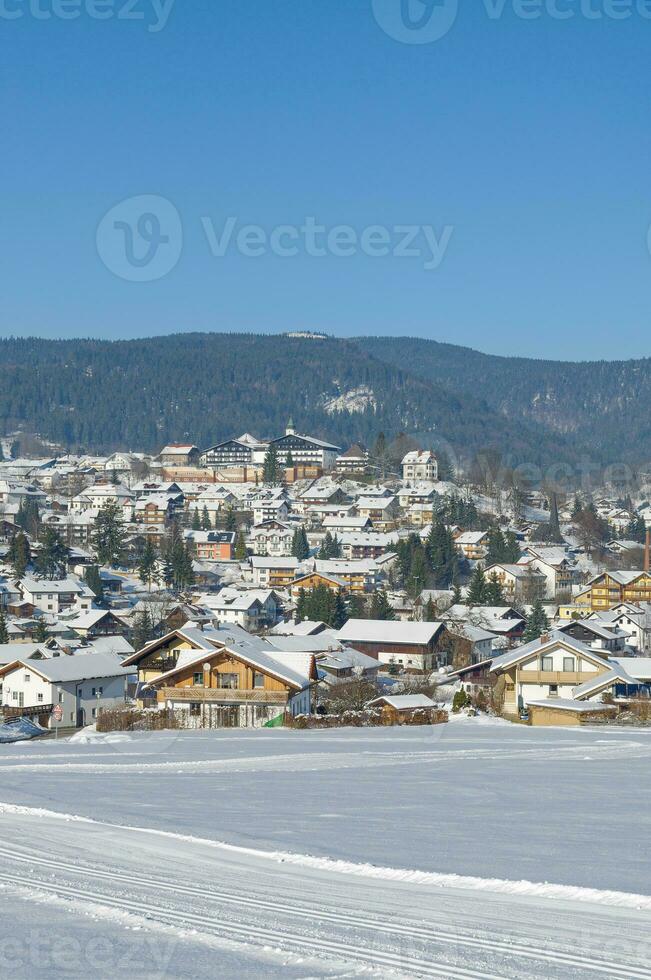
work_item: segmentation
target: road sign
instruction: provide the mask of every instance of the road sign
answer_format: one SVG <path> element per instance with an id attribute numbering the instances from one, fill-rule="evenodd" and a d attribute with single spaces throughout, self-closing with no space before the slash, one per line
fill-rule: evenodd
<path id="1" fill-rule="evenodd" d="M 63 714 L 63 710 L 61 705 L 58 704 L 53 707 L 52 714 L 53 720 L 58 723 L 62 721 Z"/>

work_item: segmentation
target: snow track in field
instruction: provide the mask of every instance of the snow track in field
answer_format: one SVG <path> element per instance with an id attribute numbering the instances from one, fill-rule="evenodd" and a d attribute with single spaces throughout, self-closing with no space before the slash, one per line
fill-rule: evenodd
<path id="1" fill-rule="evenodd" d="M 90 877 L 96 882 L 151 889 L 156 893 L 165 893 L 192 898 L 218 900 L 220 904 L 230 905 L 240 913 L 252 909 L 277 915 L 279 902 L 240 893 L 169 882 L 164 879 L 142 873 L 134 874 L 105 870 L 25 853 L 0 845 L 0 858 L 59 873 L 55 883 L 35 879 L 32 886 L 43 892 L 139 915 L 148 915 L 160 922 L 178 927 L 199 929 L 205 935 L 242 941 L 254 939 L 261 944 L 276 943 L 295 952 L 341 956 L 371 966 L 387 966 L 412 971 L 419 976 L 435 976 L 491 978 L 499 975 L 446 965 L 443 969 L 428 961 L 401 954 L 363 952 L 338 940 L 334 943 L 293 934 L 276 928 L 274 932 L 250 925 L 216 922 L 214 916 L 193 913 L 186 909 L 174 911 L 159 905 L 110 896 L 105 892 L 62 884 L 61 874 Z M 621 964 L 603 959 L 487 937 L 483 938 L 452 931 L 446 923 L 429 922 L 427 928 L 413 924 L 373 919 L 361 912 L 355 919 L 355 927 L 390 937 L 466 948 L 472 952 L 498 953 L 543 963 L 565 966 L 625 980 L 650 980 L 651 969 Z M 283 912 L 294 919 L 346 928 L 351 926 L 350 915 L 331 909 L 283 903 Z M 22 875 L 0 872 L 0 881 L 24 886 L 25 879 Z"/>
<path id="2" fill-rule="evenodd" d="M 595 904 L 651 912 L 651 896 L 624 892 L 558 884 L 466 876 L 452 874 L 386 867 L 281 851 L 266 851 L 154 828 L 130 826 L 99 821 L 86 817 L 38 808 L 25 807 L 0 802 L 0 813 L 12 813 L 94 825 L 137 834 L 146 834 L 243 855 L 265 861 L 298 866 L 331 873 L 443 888 L 455 888 L 529 897 Z"/>
<path id="3" fill-rule="evenodd" d="M 55 755 L 4 757 L 0 762 L 0 772 L 50 772 L 54 771 L 94 773 L 127 772 L 150 773 L 163 772 L 221 772 L 230 773 L 271 772 L 280 770 L 289 772 L 384 768 L 397 766 L 446 764 L 457 765 L 469 760 L 481 760 L 489 764 L 506 760 L 529 762 L 549 760 L 550 748 L 533 748 L 475 749 L 380 752 L 368 750 L 352 753 L 340 752 L 270 755 L 241 758 L 147 762 L 140 761 L 130 762 L 123 761 L 134 754 L 116 747 L 112 762 L 83 761 L 54 763 Z M 615 759 L 622 756 L 641 758 L 651 756 L 651 745 L 633 741 L 615 740 L 588 746 L 584 744 L 556 746 L 553 751 L 555 761 L 574 761 L 578 759 L 587 761 Z M 442 736 L 444 726 L 432 726 L 429 738 L 425 736 L 422 742 L 437 741 Z M 32 761 L 36 758 L 53 761 Z"/>

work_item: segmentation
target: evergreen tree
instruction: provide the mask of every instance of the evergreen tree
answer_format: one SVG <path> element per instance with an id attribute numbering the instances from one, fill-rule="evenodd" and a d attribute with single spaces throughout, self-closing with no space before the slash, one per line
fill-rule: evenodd
<path id="1" fill-rule="evenodd" d="M 370 619 L 374 620 L 391 621 L 395 620 L 395 613 L 384 590 L 378 590 L 373 595 L 371 603 L 370 615 Z"/>
<path id="2" fill-rule="evenodd" d="M 240 561 L 238 562 L 246 561 L 248 557 L 248 552 L 243 531 L 240 531 L 236 540 L 235 555 L 235 560 Z"/>
<path id="3" fill-rule="evenodd" d="M 43 531 L 36 563 L 37 569 L 44 578 L 50 580 L 59 580 L 65 577 L 68 558 L 68 550 L 54 530 L 47 526 Z"/>
<path id="4" fill-rule="evenodd" d="M 84 578 L 86 584 L 95 595 L 96 599 L 100 602 L 103 598 L 104 590 L 98 566 L 96 565 L 91 565 L 87 567 Z"/>
<path id="5" fill-rule="evenodd" d="M 150 611 L 146 608 L 137 614 L 134 625 L 133 644 L 136 650 L 140 650 L 150 642 L 154 637 L 154 633 Z"/>
<path id="6" fill-rule="evenodd" d="M 226 511 L 225 524 L 225 530 L 231 533 L 236 532 L 238 527 L 236 515 L 233 507 L 229 505 Z"/>
<path id="7" fill-rule="evenodd" d="M 330 558 L 332 543 L 332 537 L 329 531 L 327 531 L 322 542 L 320 549 L 317 556 L 319 560 L 326 560 Z"/>
<path id="8" fill-rule="evenodd" d="M 0 608 L 0 645 L 5 645 L 9 643 L 9 636 L 7 628 L 7 624 L 4 609 L 1 605 Z"/>
<path id="9" fill-rule="evenodd" d="M 503 588 L 495 570 L 490 575 L 486 584 L 485 591 L 485 604 L 491 606 L 503 606 L 505 601 Z"/>
<path id="10" fill-rule="evenodd" d="M 427 541 L 427 548 L 429 563 L 433 573 L 434 585 L 438 588 L 447 588 L 457 575 L 458 555 L 452 534 L 442 521 L 437 520 L 432 525 Z"/>
<path id="11" fill-rule="evenodd" d="M 500 528 L 496 527 L 488 530 L 487 544 L 486 565 L 489 566 L 506 562 L 506 556 L 507 548 L 505 538 Z"/>
<path id="12" fill-rule="evenodd" d="M 286 457 L 285 468 L 288 469 L 292 469 L 296 466 L 292 455 L 291 450 L 289 450 Z"/>
<path id="13" fill-rule="evenodd" d="M 48 637 L 48 633 L 46 624 L 44 618 L 39 618 L 37 622 L 35 633 L 35 642 L 39 643 L 43 643 L 47 641 Z"/>
<path id="14" fill-rule="evenodd" d="M 340 630 L 345 624 L 349 617 L 348 607 L 344 591 L 340 590 L 336 593 L 332 620 L 329 624 L 333 629 Z"/>
<path id="15" fill-rule="evenodd" d="M 307 613 L 307 594 L 304 588 L 301 587 L 298 594 L 295 613 L 296 619 L 299 622 L 303 622 L 308 618 Z"/>
<path id="16" fill-rule="evenodd" d="M 514 564 L 518 562 L 521 556 L 521 549 L 514 531 L 509 531 L 505 536 L 505 547 L 503 563 L 510 564 Z"/>
<path id="17" fill-rule="evenodd" d="M 436 622 L 437 618 L 436 608 L 431 598 L 429 598 L 423 610 L 423 622 Z"/>
<path id="18" fill-rule="evenodd" d="M 549 629 L 549 620 L 547 616 L 541 599 L 539 598 L 534 601 L 531 613 L 528 619 L 527 625 L 523 634 L 523 639 L 525 643 L 530 642 L 537 639 Z"/>
<path id="19" fill-rule="evenodd" d="M 310 549 L 305 529 L 301 526 L 294 531 L 292 543 L 292 556 L 297 558 L 302 561 L 309 557 Z"/>
<path id="20" fill-rule="evenodd" d="M 121 565 L 124 555 L 124 542 L 125 536 L 121 508 L 115 501 L 108 501 L 97 514 L 92 540 L 99 564 L 111 566 Z"/>
<path id="21" fill-rule="evenodd" d="M 263 482 L 273 486 L 281 484 L 281 474 L 276 447 L 272 443 L 268 449 L 264 459 L 263 468 Z"/>
<path id="22" fill-rule="evenodd" d="M 455 582 L 452 597 L 452 604 L 454 605 L 462 603 L 463 598 L 461 588 L 459 584 Z"/>
<path id="23" fill-rule="evenodd" d="M 212 531 L 212 525 L 207 507 L 208 506 L 204 505 L 202 513 L 201 522 L 201 530 L 206 531 Z"/>
<path id="24" fill-rule="evenodd" d="M 191 524 L 191 529 L 194 531 L 201 531 L 201 521 L 199 511 L 195 508 L 193 512 Z"/>
<path id="25" fill-rule="evenodd" d="M 425 550 L 422 546 L 414 551 L 408 579 L 407 578 L 406 589 L 411 599 L 415 600 L 425 588 L 427 584 L 428 574 L 428 567 Z"/>
<path id="26" fill-rule="evenodd" d="M 13 567 L 13 572 L 16 578 L 23 578 L 31 559 L 31 553 L 28 540 L 23 531 L 19 531 L 12 539 L 7 558 L 9 563 Z"/>
<path id="27" fill-rule="evenodd" d="M 366 607 L 363 599 L 359 594 L 351 593 L 347 599 L 347 611 L 349 619 L 362 619 L 366 617 Z"/>
<path id="28" fill-rule="evenodd" d="M 467 598 L 468 605 L 484 605 L 486 596 L 486 582 L 483 567 L 479 562 L 473 572 L 469 584 Z"/>
<path id="29" fill-rule="evenodd" d="M 141 582 L 147 585 L 151 592 L 151 585 L 157 565 L 158 557 L 156 549 L 151 539 L 147 537 L 138 565 L 138 574 Z"/>

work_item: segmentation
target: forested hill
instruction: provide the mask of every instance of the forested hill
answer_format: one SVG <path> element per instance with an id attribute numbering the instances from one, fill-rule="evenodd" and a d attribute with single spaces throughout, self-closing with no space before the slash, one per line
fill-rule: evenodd
<path id="1" fill-rule="evenodd" d="M 487 355 L 467 348 L 420 339 L 372 337 L 359 339 L 359 343 L 374 356 L 390 364 L 399 364 L 403 369 L 420 378 L 450 387 L 461 396 L 469 395 L 486 403 L 489 408 L 508 420 L 527 420 L 563 437 L 562 444 L 573 443 L 577 452 L 597 455 L 602 462 L 625 461 L 647 465 L 651 457 L 651 359 L 572 363 Z"/>
<path id="2" fill-rule="evenodd" d="M 0 432 L 6 434 L 23 429 L 69 448 L 101 452 L 119 448 L 157 452 L 167 440 L 190 440 L 203 448 L 248 430 L 263 438 L 283 433 L 290 414 L 300 431 L 325 438 L 345 448 L 356 439 L 370 444 L 381 430 L 390 437 L 404 431 L 430 446 L 446 440 L 463 458 L 486 446 L 496 447 L 515 461 L 542 462 L 570 451 L 566 444 L 537 425 L 505 418 L 448 379 L 434 382 L 370 354 L 367 344 L 329 338 L 321 340 L 233 334 L 182 334 L 134 341 L 10 339 L 0 341 Z"/>

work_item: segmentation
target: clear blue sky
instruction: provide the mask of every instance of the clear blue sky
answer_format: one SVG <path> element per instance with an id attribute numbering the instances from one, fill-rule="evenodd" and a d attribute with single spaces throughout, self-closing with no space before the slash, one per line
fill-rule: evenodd
<path id="1" fill-rule="evenodd" d="M 628 20 L 542 17 L 523 21 L 508 1 L 496 20 L 480 0 L 462 0 L 456 21 L 446 35 L 429 44 L 402 43 L 384 31 L 377 20 L 400 24 L 400 0 L 367 0 L 177 0 L 163 29 L 156 32 L 152 0 L 134 0 L 145 20 L 94 19 L 85 5 L 77 20 L 39 19 L 28 5 L 49 9 L 55 0 L 2 0 L 2 10 L 23 13 L 15 19 L 0 18 L 0 72 L 3 190 L 1 251 L 0 335 L 131 337 L 190 330 L 271 332 L 307 328 L 343 335 L 370 333 L 431 337 L 495 352 L 570 359 L 651 355 L 651 263 L 646 239 L 651 217 L 651 23 L 634 12 Z M 300 227 L 310 215 L 327 228 L 384 226 L 394 248 L 397 224 L 454 229 L 439 268 L 426 270 L 423 257 L 308 255 L 301 239 L 296 256 L 246 255 L 233 246 L 221 258 L 212 255 L 201 219 L 209 217 L 218 236 L 228 216 L 270 231 L 281 225 Z M 109 270 L 98 254 L 106 252 L 126 245 L 129 210 L 102 219 L 117 203 L 143 194 L 171 201 L 182 222 L 183 238 L 171 227 L 172 270 L 153 281 L 129 281 Z M 135 230 L 134 251 L 141 259 L 149 246 Z M 111 13 L 123 8 L 127 0 L 100 0 Z M 579 10 L 578 0 L 558 0 L 559 8 Z M 413 18 L 426 11 L 419 0 L 410 0 Z M 583 0 L 601 11 L 603 0 Z"/>

